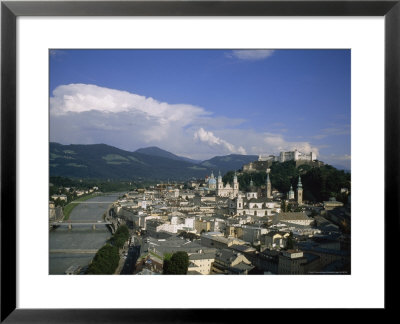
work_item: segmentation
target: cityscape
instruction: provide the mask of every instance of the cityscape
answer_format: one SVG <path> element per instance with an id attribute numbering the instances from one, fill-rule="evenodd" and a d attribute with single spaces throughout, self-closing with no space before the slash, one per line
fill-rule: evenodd
<path id="1" fill-rule="evenodd" d="M 350 50 L 73 50 L 55 49 L 49 51 L 50 70 L 49 219 L 49 275 L 316 275 L 351 275 L 351 164 L 350 141 Z"/>

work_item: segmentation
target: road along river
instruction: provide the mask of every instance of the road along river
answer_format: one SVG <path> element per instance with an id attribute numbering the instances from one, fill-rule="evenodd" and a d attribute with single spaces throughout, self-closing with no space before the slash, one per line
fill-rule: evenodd
<path id="1" fill-rule="evenodd" d="M 66 269 L 73 265 L 77 265 L 83 267 L 87 266 L 93 258 L 97 250 L 103 246 L 111 234 L 106 225 L 97 225 L 95 230 L 89 225 L 72 225 L 72 230 L 68 229 L 68 226 L 61 226 L 49 232 L 49 274 L 64 274 Z M 111 194 L 107 194 L 89 199 L 78 204 L 72 211 L 69 218 L 73 224 L 75 222 L 94 222 L 103 221 L 103 215 L 111 204 L 117 200 L 123 193 L 115 193 Z"/>

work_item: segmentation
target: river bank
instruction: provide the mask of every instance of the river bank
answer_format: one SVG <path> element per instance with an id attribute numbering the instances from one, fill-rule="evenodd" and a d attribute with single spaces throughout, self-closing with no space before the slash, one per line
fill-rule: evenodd
<path id="1" fill-rule="evenodd" d="M 49 274 L 64 274 L 65 270 L 73 265 L 77 265 L 81 267 L 86 267 L 91 261 L 96 252 L 89 253 L 92 251 L 96 251 L 101 248 L 112 235 L 106 225 L 96 225 L 95 231 L 89 226 L 76 226 L 71 230 L 66 227 L 59 227 L 49 233 Z M 104 212 L 107 212 L 111 204 L 118 199 L 121 193 L 115 193 L 111 194 L 105 194 L 101 196 L 94 197 L 76 204 L 69 216 L 70 222 L 80 222 L 84 221 L 93 222 L 103 221 Z M 68 250 L 72 251 L 75 253 L 68 253 Z M 59 251 L 55 253 L 50 251 Z"/>

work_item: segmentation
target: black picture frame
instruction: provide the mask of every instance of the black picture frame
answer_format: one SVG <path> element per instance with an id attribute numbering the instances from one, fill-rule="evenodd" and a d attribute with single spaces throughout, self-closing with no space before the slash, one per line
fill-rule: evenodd
<path id="1" fill-rule="evenodd" d="M 394 267 L 389 266 L 390 259 L 398 255 L 391 240 L 399 234 L 399 161 L 400 149 L 399 145 L 400 69 L 400 0 L 366 1 L 292 1 L 263 0 L 259 1 L 92 1 L 2 1 L 1 6 L 1 322 L 10 323 L 90 323 L 167 322 L 184 323 L 237 321 L 242 310 L 222 309 L 211 312 L 200 309 L 103 309 L 16 309 L 16 302 L 16 162 L 16 31 L 16 20 L 18 16 L 384 16 L 385 22 L 385 207 L 385 310 L 393 309 L 395 297 L 390 298 L 398 282 Z M 264 310 L 253 309 L 252 318 L 258 318 Z"/>

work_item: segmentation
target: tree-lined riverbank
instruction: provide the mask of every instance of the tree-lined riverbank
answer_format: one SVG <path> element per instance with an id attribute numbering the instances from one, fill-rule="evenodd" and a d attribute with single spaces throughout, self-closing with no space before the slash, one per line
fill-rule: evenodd
<path id="1" fill-rule="evenodd" d="M 95 230 L 90 226 L 74 226 L 71 231 L 67 227 L 61 226 L 49 233 L 49 250 L 65 250 L 65 253 L 49 253 L 49 274 L 64 274 L 65 270 L 72 265 L 78 265 L 83 268 L 88 266 L 96 254 L 76 253 L 77 251 L 94 250 L 96 251 L 103 247 L 111 236 L 109 229 L 105 225 L 97 226 Z M 83 204 L 75 203 L 76 207 L 71 210 L 69 218 L 72 222 L 87 221 L 91 222 L 103 221 L 103 216 L 109 205 L 116 201 L 121 193 L 114 194 L 106 194 L 99 196 L 87 198 Z M 68 253 L 69 250 L 75 253 Z"/>

